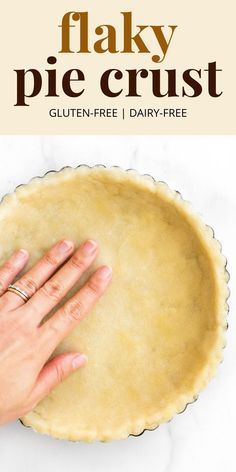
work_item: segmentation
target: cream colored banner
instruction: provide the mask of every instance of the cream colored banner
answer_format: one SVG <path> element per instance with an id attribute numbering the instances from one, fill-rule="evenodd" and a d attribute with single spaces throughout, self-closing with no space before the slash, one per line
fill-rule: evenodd
<path id="1" fill-rule="evenodd" d="M 1 49 L 1 134 L 235 134 L 236 128 L 235 111 L 235 0 L 220 2 L 213 0 L 199 0 L 195 2 L 187 0 L 147 0 L 140 2 L 133 0 L 124 1 L 58 0 L 35 2 L 31 0 L 21 0 L 12 2 L 4 2 L 1 7 Z M 66 12 L 88 12 L 88 15 L 79 15 L 64 17 L 64 28 L 59 27 Z M 105 72 L 111 69 L 118 69 L 117 78 L 112 71 L 107 85 Z M 106 49 L 109 45 L 110 52 L 100 53 L 99 48 Z M 110 94 L 120 94 L 112 97 L 106 96 L 108 85 Z M 146 26 L 140 34 L 134 38 L 140 30 L 139 25 Z M 75 52 L 60 52 L 63 47 Z M 78 94 L 83 91 L 82 95 L 72 97 L 67 94 Z M 80 72 L 67 72 L 77 68 Z M 62 31 L 64 31 L 64 40 L 62 45 Z M 103 76 L 103 91 L 100 83 Z M 139 69 L 145 69 L 141 76 Z M 32 68 L 35 72 L 26 72 Z M 109 40 L 105 39 L 109 32 Z"/>

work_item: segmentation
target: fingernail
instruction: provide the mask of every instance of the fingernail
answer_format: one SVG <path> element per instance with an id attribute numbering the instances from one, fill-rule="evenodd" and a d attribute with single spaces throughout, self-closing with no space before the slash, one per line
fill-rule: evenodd
<path id="1" fill-rule="evenodd" d="M 81 247 L 81 249 L 82 253 L 86 256 L 92 255 L 94 253 L 98 246 L 96 242 L 92 240 L 87 240 Z"/>
<path id="2" fill-rule="evenodd" d="M 80 354 L 76 356 L 72 359 L 72 365 L 73 369 L 76 369 L 80 367 L 86 363 L 88 359 L 86 355 L 82 354 Z"/>
<path id="3" fill-rule="evenodd" d="M 73 242 L 68 240 L 62 240 L 64 241 L 60 241 L 58 245 L 58 248 L 61 253 L 63 253 L 67 252 L 73 248 Z"/>
<path id="4" fill-rule="evenodd" d="M 99 278 L 100 279 L 105 281 L 106 280 L 110 278 L 112 273 L 112 268 L 108 266 L 104 266 L 99 269 L 98 268 L 97 275 Z"/>
<path id="5" fill-rule="evenodd" d="M 16 256 L 16 261 L 21 262 L 26 261 L 24 260 L 28 259 L 28 252 L 26 250 L 22 249 L 21 249 L 16 253 L 15 258 Z"/>

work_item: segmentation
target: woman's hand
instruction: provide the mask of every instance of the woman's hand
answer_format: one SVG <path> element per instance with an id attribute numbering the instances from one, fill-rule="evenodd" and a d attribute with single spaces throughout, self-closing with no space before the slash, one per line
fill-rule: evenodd
<path id="1" fill-rule="evenodd" d="M 50 318 L 41 325 L 43 318 L 56 306 L 79 279 L 96 257 L 98 250 L 97 244 L 93 241 L 85 241 L 73 255 L 74 247 L 72 242 L 63 240 L 58 243 L 32 268 L 15 283 L 16 287 L 26 293 L 29 298 L 26 302 L 18 295 L 7 290 L 9 286 L 28 261 L 28 251 L 20 250 L 11 257 L 0 270 L 0 423 L 4 423 L 22 416 L 28 412 L 60 382 L 74 370 L 82 366 L 86 361 L 86 356 L 77 352 L 71 352 L 60 355 L 49 361 L 48 360 L 56 347 L 62 340 L 80 321 L 89 311 L 104 292 L 111 279 L 111 270 L 108 266 L 101 267 L 92 275 L 85 285 Z M 70 257 L 63 267 L 58 268 Z"/>

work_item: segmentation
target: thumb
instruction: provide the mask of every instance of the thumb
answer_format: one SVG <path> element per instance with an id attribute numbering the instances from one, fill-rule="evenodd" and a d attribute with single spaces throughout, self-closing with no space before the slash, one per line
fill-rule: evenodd
<path id="1" fill-rule="evenodd" d="M 71 373 L 79 368 L 84 365 L 87 361 L 87 357 L 83 354 L 72 352 L 68 353 L 65 353 L 57 356 L 46 364 L 41 371 L 34 389 L 33 395 L 35 403 L 37 403 L 41 400 L 55 387 Z"/>

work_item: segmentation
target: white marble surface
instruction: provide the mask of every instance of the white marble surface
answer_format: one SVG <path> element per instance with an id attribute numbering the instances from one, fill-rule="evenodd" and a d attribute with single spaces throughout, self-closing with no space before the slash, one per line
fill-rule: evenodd
<path id="1" fill-rule="evenodd" d="M 37 434 L 16 422 L 0 428 L 0 471 L 5 472 L 79 472 L 128 472 L 132 471 L 169 472 L 234 472 L 236 468 L 235 436 L 236 418 L 236 293 L 235 289 L 236 283 L 236 137 L 230 137 L 41 137 L 22 137 L 0 137 L 0 191 L 2 195 L 13 190 L 16 185 L 27 181 L 33 176 L 42 174 L 48 170 L 68 165 L 103 163 L 109 165 L 120 165 L 125 168 L 134 167 L 142 173 L 149 173 L 158 179 L 167 181 L 171 187 L 179 190 L 187 200 L 191 201 L 207 223 L 214 227 L 217 237 L 223 243 L 223 250 L 229 261 L 228 268 L 231 274 L 231 290 L 228 341 L 224 363 L 220 366 L 218 375 L 201 395 L 198 401 L 189 407 L 185 413 L 174 418 L 171 423 L 162 426 L 154 432 L 147 432 L 140 437 L 106 444 L 97 443 L 93 444 L 74 443 L 60 441 Z"/>

